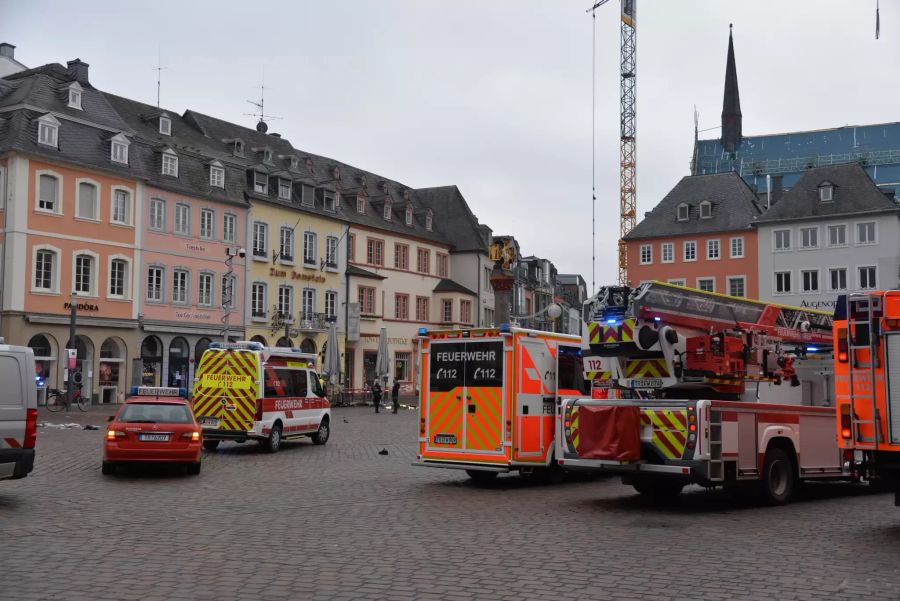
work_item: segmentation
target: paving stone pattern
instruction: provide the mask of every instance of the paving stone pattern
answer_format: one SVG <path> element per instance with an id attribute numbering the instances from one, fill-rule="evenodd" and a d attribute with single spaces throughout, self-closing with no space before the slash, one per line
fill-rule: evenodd
<path id="1" fill-rule="evenodd" d="M 335 409 L 332 440 L 323 448 L 304 441 L 286 445 L 277 455 L 265 455 L 253 444 L 228 443 L 204 457 L 202 475 L 194 477 L 170 470 L 135 471 L 114 477 L 100 476 L 104 407 L 87 414 L 41 414 L 40 421 L 100 424 L 101 430 L 40 428 L 36 471 L 25 480 L 0 482 L 0 599 L 21 600 L 352 600 L 590 600 L 594 599 L 737 600 L 899 599 L 900 591 L 900 512 L 887 494 L 871 494 L 863 486 L 826 484 L 805 487 L 800 500 L 786 507 L 770 508 L 733 500 L 724 493 L 692 488 L 675 505 L 655 507 L 612 478 L 584 478 L 558 485 L 542 485 L 516 476 L 502 477 L 491 487 L 475 487 L 462 472 L 414 467 L 417 412 L 373 414 L 371 408 Z"/>

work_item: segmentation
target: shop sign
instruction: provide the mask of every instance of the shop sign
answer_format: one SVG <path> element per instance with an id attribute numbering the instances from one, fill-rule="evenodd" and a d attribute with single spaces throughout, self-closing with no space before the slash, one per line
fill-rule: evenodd
<path id="1" fill-rule="evenodd" d="M 176 311 L 175 315 L 177 319 L 190 320 L 210 321 L 212 318 L 211 314 L 188 311 Z"/>
<path id="2" fill-rule="evenodd" d="M 326 280 L 325 276 L 318 273 L 306 273 L 293 270 L 290 271 L 279 269 L 272 267 L 269 272 L 269 276 L 274 277 L 286 278 L 289 277 L 293 280 L 299 280 L 317 283 L 324 283 Z"/>
<path id="3" fill-rule="evenodd" d="M 834 309 L 836 306 L 836 299 L 830 300 L 818 300 L 810 301 L 802 300 L 800 306 L 802 308 L 806 308 L 820 310 L 825 310 Z"/>
<path id="4" fill-rule="evenodd" d="M 185 244 L 185 248 L 189 251 L 198 252 L 205 252 L 208 250 L 203 245 L 195 243 L 189 243 L 191 242 Z"/>
<path id="5" fill-rule="evenodd" d="M 77 303 L 75 308 L 79 311 L 99 311 L 100 309 L 98 305 L 90 303 Z M 64 310 L 71 310 L 71 302 L 64 302 Z"/>

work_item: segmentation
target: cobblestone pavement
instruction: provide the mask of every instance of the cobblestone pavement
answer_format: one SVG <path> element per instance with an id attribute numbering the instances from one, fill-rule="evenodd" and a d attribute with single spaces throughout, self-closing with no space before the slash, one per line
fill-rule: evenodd
<path id="1" fill-rule="evenodd" d="M 306 442 L 288 444 L 277 455 L 264 455 L 252 444 L 229 443 L 204 456 L 203 472 L 198 478 L 160 469 L 103 478 L 99 469 L 104 409 L 69 416 L 41 414 L 41 421 L 98 424 L 101 430 L 41 428 L 35 472 L 25 480 L 0 482 L 0 600 L 184 600 L 383 599 L 390 600 L 539 599 L 671 599 L 716 600 L 900 598 L 900 509 L 894 509 L 890 494 L 869 494 L 864 487 L 849 485 L 808 485 L 800 500 L 786 507 L 766 508 L 695 488 L 667 509 L 649 505 L 614 479 L 583 479 L 558 485 L 539 485 L 518 477 L 502 477 L 491 487 L 476 488 L 461 471 L 414 468 L 416 412 L 374 415 L 370 408 L 335 409 L 332 440 L 322 448 Z"/>

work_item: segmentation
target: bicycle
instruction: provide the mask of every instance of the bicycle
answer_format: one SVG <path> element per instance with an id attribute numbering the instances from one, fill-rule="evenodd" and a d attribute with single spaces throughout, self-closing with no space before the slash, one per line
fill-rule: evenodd
<path id="1" fill-rule="evenodd" d="M 67 407 L 67 395 L 66 391 L 57 389 L 48 389 L 46 406 L 49 412 L 59 412 Z M 82 395 L 80 388 L 76 388 L 73 395 L 72 404 L 76 406 L 81 412 L 86 412 L 90 406 L 90 399 Z"/>

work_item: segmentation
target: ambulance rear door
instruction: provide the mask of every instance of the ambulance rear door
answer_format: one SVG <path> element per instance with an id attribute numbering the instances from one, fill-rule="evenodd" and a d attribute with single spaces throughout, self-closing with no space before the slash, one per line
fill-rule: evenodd
<path id="1" fill-rule="evenodd" d="M 199 424 L 205 429 L 238 430 L 252 430 L 256 411 L 256 402 L 259 395 L 259 374 L 260 370 L 259 353 L 247 350 L 225 349 L 208 349 L 203 354 L 196 374 L 193 395 L 193 410 Z"/>
<path id="2" fill-rule="evenodd" d="M 541 338 L 520 335 L 516 353 L 516 367 L 517 389 L 515 403 L 515 412 L 516 432 L 514 446 L 517 451 L 514 457 L 532 461 L 544 458 L 552 441 L 552 418 L 555 406 L 556 376 L 556 360 L 547 341 Z M 549 421 L 549 428 L 545 428 L 545 421 Z"/>
<path id="3" fill-rule="evenodd" d="M 428 400 L 428 409 L 426 415 L 426 451 L 448 454 L 482 456 L 486 457 L 504 455 L 506 412 L 506 391 L 504 373 L 504 338 L 458 339 L 432 340 L 429 349 L 429 367 L 425 393 Z"/>

